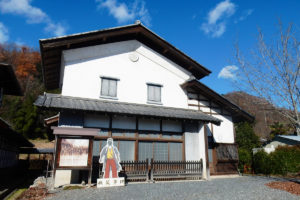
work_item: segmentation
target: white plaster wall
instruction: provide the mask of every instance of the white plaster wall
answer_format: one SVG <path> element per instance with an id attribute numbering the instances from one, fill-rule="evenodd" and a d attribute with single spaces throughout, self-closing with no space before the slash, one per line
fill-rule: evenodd
<path id="1" fill-rule="evenodd" d="M 200 122 L 199 124 L 198 131 L 187 131 L 183 134 L 185 134 L 185 152 L 186 160 L 188 161 L 195 160 L 205 159 L 205 154 L 203 158 L 203 151 L 205 152 L 204 139 L 204 131 L 203 126 Z"/>
<path id="2" fill-rule="evenodd" d="M 195 110 L 199 110 L 197 106 L 188 106 L 188 109 Z"/>
<path id="3" fill-rule="evenodd" d="M 230 116 L 214 115 L 213 116 L 222 120 L 222 121 L 220 126 L 214 125 L 213 126 L 213 134 L 214 138 L 217 143 L 234 143 L 234 125 Z"/>
<path id="4" fill-rule="evenodd" d="M 205 144 L 206 146 L 205 141 L 205 135 L 204 133 L 205 125 L 201 123 L 199 123 L 199 151 L 200 157 L 203 161 L 203 178 L 208 179 L 209 179 L 209 168 L 206 167 L 206 151 Z"/>
<path id="5" fill-rule="evenodd" d="M 63 80 L 62 95 L 98 99 L 100 98 L 101 82 L 100 76 L 106 76 L 118 78 L 117 95 L 118 100 L 122 102 L 127 102 L 147 104 L 147 82 L 155 83 L 163 85 L 161 98 L 163 106 L 177 107 L 182 108 L 187 108 L 187 97 L 184 91 L 179 85 L 183 83 L 192 75 L 181 67 L 146 46 L 135 40 L 126 41 L 75 49 L 63 51 L 62 58 L 63 56 L 63 71 L 61 80 Z M 128 56 L 133 53 L 139 57 L 138 62 L 132 62 Z"/>
<path id="6" fill-rule="evenodd" d="M 199 125 L 198 132 L 185 132 L 185 156 L 187 161 L 191 161 L 198 160 L 202 159 L 203 163 L 203 172 L 204 178 L 209 178 L 206 173 L 208 169 L 206 169 L 206 157 L 205 144 L 204 125 L 201 123 L 199 123 Z"/>
<path id="7" fill-rule="evenodd" d="M 210 108 L 208 107 L 200 107 L 200 110 L 203 112 L 208 112 L 209 113 L 210 112 Z"/>
<path id="8" fill-rule="evenodd" d="M 200 160 L 201 156 L 200 155 L 200 137 L 199 133 L 195 133 L 185 132 L 185 156 L 187 161 L 198 160 Z"/>

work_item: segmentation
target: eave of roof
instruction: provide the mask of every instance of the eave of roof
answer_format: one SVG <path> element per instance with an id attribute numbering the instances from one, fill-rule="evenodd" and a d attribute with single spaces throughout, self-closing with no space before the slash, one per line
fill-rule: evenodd
<path id="1" fill-rule="evenodd" d="M 20 154 L 53 154 L 54 152 L 54 148 L 20 148 L 19 151 Z"/>
<path id="2" fill-rule="evenodd" d="M 212 123 L 218 125 L 223 121 L 221 120 L 198 111 L 186 109 L 168 107 L 138 104 L 121 102 L 100 100 L 75 97 L 64 96 L 56 94 L 50 94 L 46 93 L 38 97 L 34 104 L 39 107 L 46 109 L 59 110 L 65 109 L 82 111 L 93 112 L 109 113 L 114 114 L 123 114 L 135 116 L 143 116 L 161 118 L 172 119 L 189 120 L 193 120 L 202 121 L 205 123 Z"/>
<path id="3" fill-rule="evenodd" d="M 295 141 L 300 143 L 300 136 L 294 135 L 278 135 L 278 137 L 284 138 L 290 140 Z"/>
<path id="4" fill-rule="evenodd" d="M 11 127 L 11 125 L 6 121 L 0 117 L 0 128 L 3 128 L 7 129 Z"/>
<path id="5" fill-rule="evenodd" d="M 57 114 L 53 116 L 48 118 L 44 119 L 44 126 L 49 126 L 53 124 L 57 124 L 59 119 L 59 114 Z"/>
<path id="6" fill-rule="evenodd" d="M 11 128 L 9 124 L 0 118 L 0 124 L 5 124 L 8 126 L 0 126 L 0 134 L 4 137 L 15 142 L 20 147 L 33 147 L 33 144 L 26 139 L 25 137 L 13 130 Z"/>
<path id="7" fill-rule="evenodd" d="M 23 94 L 21 88 L 13 70 L 12 66 L 8 64 L 2 63 L 0 63 L 0 88 L 3 88 L 3 94 L 8 95 L 22 96 Z"/>
<path id="8" fill-rule="evenodd" d="M 89 46 L 136 39 L 181 66 L 192 73 L 197 79 L 203 78 L 212 72 L 191 58 L 159 36 L 141 24 L 136 24 L 88 32 L 47 39 L 40 39 L 40 48 L 42 56 L 43 75 L 45 87 L 48 89 L 55 89 L 59 87 L 59 79 L 61 60 L 61 52 L 64 50 L 84 47 Z"/>
<path id="9" fill-rule="evenodd" d="M 233 118 L 235 118 L 234 122 L 235 121 L 238 122 L 244 120 L 251 122 L 253 122 L 255 118 L 255 117 L 245 111 L 237 105 L 232 102 L 223 96 L 219 94 L 213 90 L 197 80 L 193 79 L 188 81 L 183 84 L 182 85 L 183 88 L 191 88 L 197 91 L 203 92 L 204 93 L 209 96 L 211 101 L 215 102 L 224 106 L 225 110 L 226 108 L 230 111 L 234 113 Z"/>

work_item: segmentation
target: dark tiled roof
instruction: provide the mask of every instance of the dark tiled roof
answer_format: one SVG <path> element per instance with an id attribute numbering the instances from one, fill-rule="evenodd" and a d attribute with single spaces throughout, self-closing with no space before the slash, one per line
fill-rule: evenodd
<path id="1" fill-rule="evenodd" d="M 30 142 L 23 136 L 12 129 L 11 128 L 9 124 L 0 118 L 0 135 L 8 140 L 13 142 L 17 147 L 33 147 L 33 144 Z"/>
<path id="2" fill-rule="evenodd" d="M 4 63 L 0 63 L 0 88 L 3 88 L 3 94 L 7 95 L 11 95 L 22 96 L 23 94 L 21 88 L 13 70 L 12 66 Z"/>
<path id="3" fill-rule="evenodd" d="M 147 105 L 128 103 L 112 101 L 108 101 L 75 97 L 64 96 L 57 94 L 53 94 L 45 93 L 44 95 L 40 95 L 34 104 L 39 107 L 46 108 L 57 109 L 55 110 L 66 109 L 79 110 L 86 111 L 103 112 L 119 114 L 135 115 L 155 117 L 179 119 L 194 120 L 209 122 L 219 125 L 223 121 L 213 117 L 205 114 L 201 112 L 192 110 L 175 108 L 159 106 Z"/>
<path id="4" fill-rule="evenodd" d="M 54 148 L 20 148 L 20 153 L 23 154 L 53 154 L 54 150 Z"/>
<path id="5" fill-rule="evenodd" d="M 93 31 L 77 34 L 70 35 L 54 38 L 40 40 L 40 47 L 42 58 L 42 66 L 45 87 L 48 89 L 54 89 L 59 88 L 60 72 L 61 65 L 62 51 L 65 50 L 80 48 L 116 42 L 132 40 L 136 40 L 140 42 L 169 59 L 193 74 L 198 79 L 202 78 L 210 74 L 212 72 L 206 68 L 156 34 L 140 23 L 95 31 Z"/>

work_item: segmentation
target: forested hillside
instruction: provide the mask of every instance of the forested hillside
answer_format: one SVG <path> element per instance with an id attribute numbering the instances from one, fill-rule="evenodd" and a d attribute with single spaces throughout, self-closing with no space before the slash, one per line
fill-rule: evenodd
<path id="1" fill-rule="evenodd" d="M 255 96 L 253 96 L 244 92 L 233 92 L 223 95 L 228 99 L 242 108 L 254 116 L 255 116 L 255 123 L 254 128 L 255 134 L 262 138 L 269 139 L 270 139 L 270 133 L 271 131 L 270 126 L 274 126 L 275 123 L 275 126 L 277 121 L 278 123 L 283 125 L 286 129 L 290 129 L 287 131 L 293 132 L 292 128 L 290 127 L 289 126 L 289 120 L 283 117 L 275 111 L 279 108 L 277 108 L 264 99 L 259 98 Z"/>
<path id="2" fill-rule="evenodd" d="M 41 57 L 39 51 L 25 46 L 21 47 L 14 45 L 0 45 L 0 62 L 11 64 L 13 68 L 23 91 L 24 96 L 20 97 L 12 96 L 5 95 L 3 101 L 2 107 L 0 107 L 0 117 L 7 121 L 18 132 L 30 139 L 39 138 L 49 138 L 43 125 L 43 119 L 50 116 L 55 113 L 40 111 L 32 105 L 38 95 L 43 93 L 44 89 L 42 80 Z"/>

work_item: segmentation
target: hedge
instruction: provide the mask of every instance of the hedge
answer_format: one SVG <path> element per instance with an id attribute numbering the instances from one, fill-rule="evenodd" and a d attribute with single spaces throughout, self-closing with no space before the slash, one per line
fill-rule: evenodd
<path id="1" fill-rule="evenodd" d="M 251 171 L 252 160 L 252 156 L 250 152 L 247 149 L 241 148 L 238 149 L 239 159 L 239 164 L 238 166 L 240 171 L 244 173 L 246 173 L 250 170 L 248 169 L 249 167 Z"/>
<path id="2" fill-rule="evenodd" d="M 282 146 L 278 147 L 275 151 L 269 154 L 263 151 L 260 151 L 253 155 L 253 164 L 254 172 L 256 173 L 260 173 L 268 175 L 270 174 L 279 175 L 285 175 L 288 173 L 299 173 L 300 171 L 300 145 L 296 146 Z"/>

